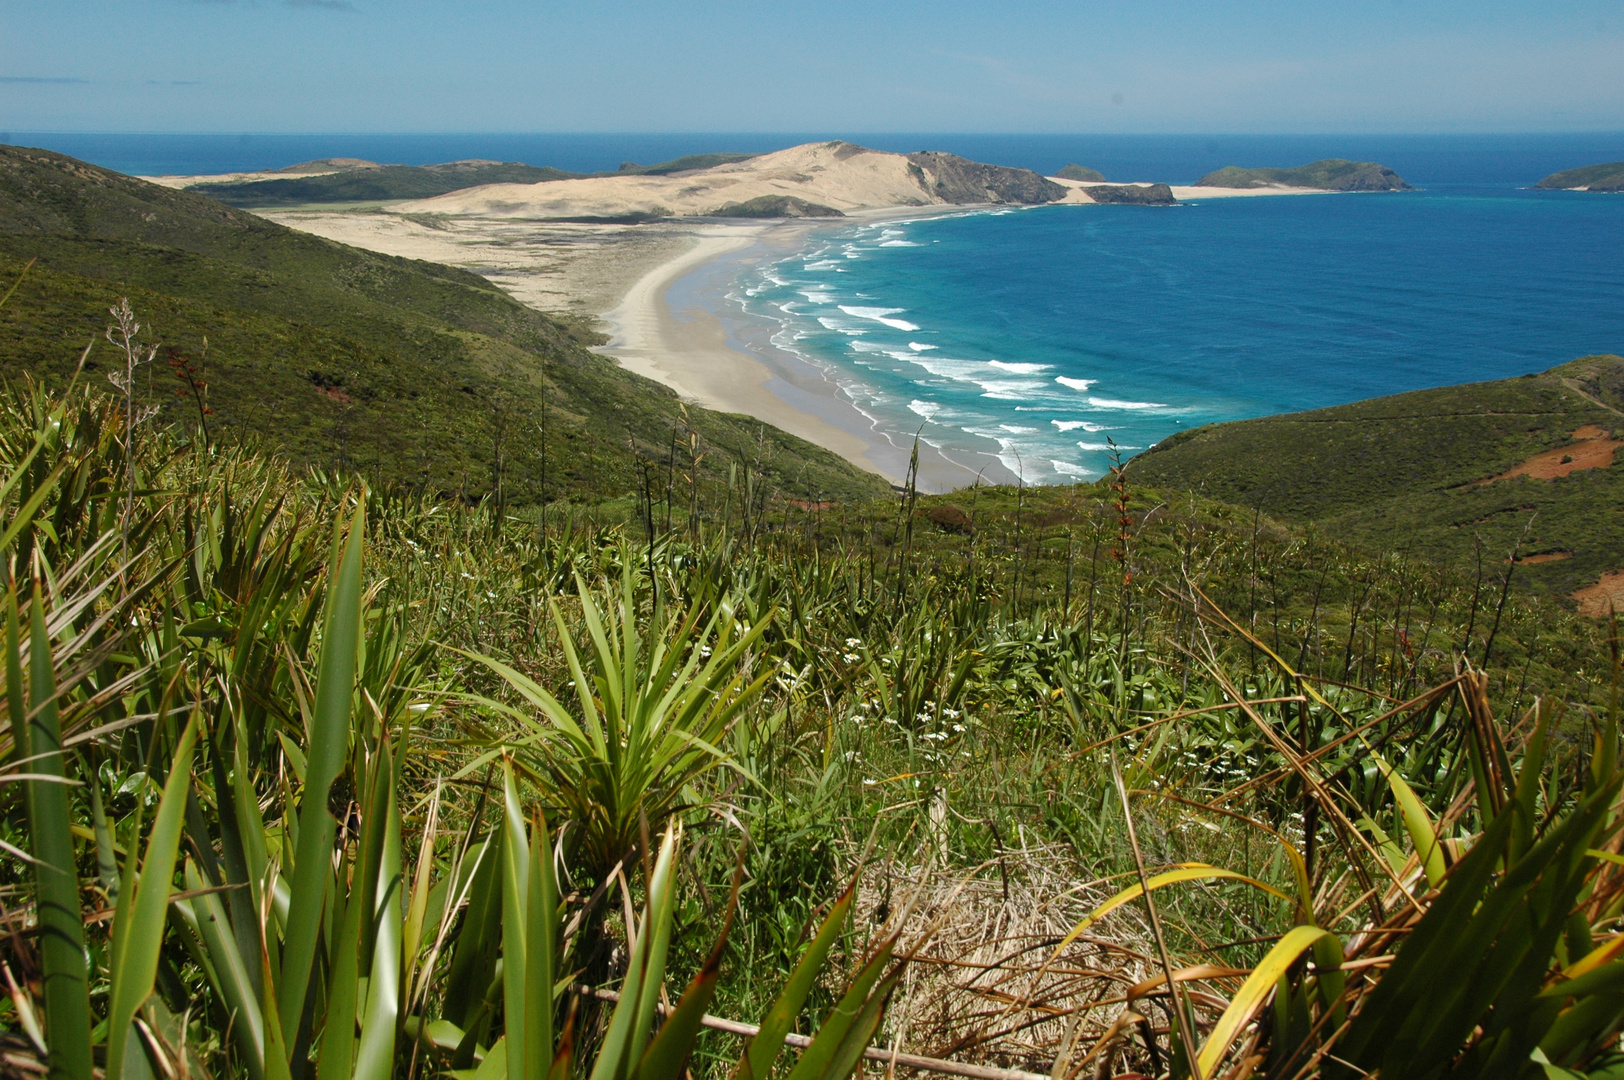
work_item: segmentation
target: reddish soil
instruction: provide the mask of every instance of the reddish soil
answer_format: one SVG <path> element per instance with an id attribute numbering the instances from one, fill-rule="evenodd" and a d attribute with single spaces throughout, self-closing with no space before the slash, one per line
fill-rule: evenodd
<path id="1" fill-rule="evenodd" d="M 1570 595 L 1578 602 L 1578 614 L 1594 618 L 1606 618 L 1615 610 L 1624 614 L 1624 570 L 1605 572 L 1598 583 L 1577 590 Z"/>
<path id="2" fill-rule="evenodd" d="M 1510 560 L 1522 565 L 1536 565 L 1549 562 L 1564 560 L 1572 557 L 1572 551 L 1553 551 L 1527 555 L 1515 560 Z"/>
<path id="3" fill-rule="evenodd" d="M 1611 467 L 1616 450 L 1624 444 L 1624 440 L 1612 438 L 1611 433 L 1597 425 L 1586 424 L 1572 432 L 1571 437 L 1576 441 L 1568 445 L 1534 455 L 1501 475 L 1491 478 L 1487 483 L 1518 476 L 1527 476 L 1537 479 L 1555 479 L 1579 470 Z"/>

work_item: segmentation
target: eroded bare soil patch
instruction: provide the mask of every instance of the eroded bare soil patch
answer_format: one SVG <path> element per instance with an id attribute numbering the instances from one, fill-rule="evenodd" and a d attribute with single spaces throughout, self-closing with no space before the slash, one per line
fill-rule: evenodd
<path id="1" fill-rule="evenodd" d="M 1593 618 L 1606 618 L 1614 611 L 1624 612 L 1624 570 L 1615 570 L 1603 574 L 1597 583 L 1577 590 L 1570 595 L 1577 601 L 1579 614 Z"/>
<path id="2" fill-rule="evenodd" d="M 1566 476 L 1578 470 L 1609 467 L 1613 464 L 1615 453 L 1624 441 L 1612 437 L 1610 432 L 1594 424 L 1586 424 L 1574 430 L 1570 436 L 1577 441 L 1568 445 L 1534 455 L 1505 472 L 1484 482 L 1489 483 L 1518 476 L 1527 476 L 1537 479 L 1553 479 Z"/>

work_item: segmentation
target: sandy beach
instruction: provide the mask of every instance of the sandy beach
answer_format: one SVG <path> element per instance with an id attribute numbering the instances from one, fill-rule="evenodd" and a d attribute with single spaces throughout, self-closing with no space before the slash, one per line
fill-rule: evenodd
<path id="1" fill-rule="evenodd" d="M 740 270 L 763 259 L 781 257 L 803 244 L 808 233 L 829 223 L 790 222 L 768 224 L 718 223 L 697 227 L 693 245 L 649 269 L 603 317 L 612 339 L 596 351 L 613 357 L 631 370 L 671 387 L 685 399 L 721 411 L 750 415 L 823 446 L 897 484 L 905 480 L 913 445 L 890 436 L 845 396 L 821 368 L 771 345 L 771 326 L 752 326 L 724 298 Z M 947 491 L 974 483 L 979 475 L 988 482 L 1014 482 L 996 458 L 958 462 L 922 442 L 918 478 L 921 491 Z M 861 215 L 875 220 L 898 213 Z"/>
<path id="2" fill-rule="evenodd" d="M 884 428 L 841 391 L 828 370 L 773 343 L 776 326 L 748 314 L 727 296 L 738 276 L 753 264 L 790 255 L 815 230 L 933 214 L 975 212 L 977 204 L 929 202 L 906 158 L 839 143 L 813 144 L 696 173 L 488 185 L 421 200 L 368 207 L 313 207 L 259 211 L 263 217 L 340 242 L 394 255 L 452 265 L 481 274 L 530 307 L 591 323 L 611 339 L 597 351 L 677 392 L 684 400 L 725 412 L 750 415 L 831 450 L 899 484 L 908 472 L 912 438 Z M 952 457 L 922 443 L 918 479 L 922 491 L 948 491 L 977 481 L 1014 482 L 990 439 L 984 452 L 955 450 Z M 703 217 L 718 199 L 781 197 L 793 193 L 836 208 L 844 217 L 758 220 Z M 1179 186 L 1172 189 L 1179 200 L 1320 193 L 1288 188 L 1221 189 Z M 602 219 L 635 213 L 681 214 L 638 225 L 602 223 Z M 1060 203 L 1093 203 L 1082 182 L 1054 179 L 1067 190 Z"/>

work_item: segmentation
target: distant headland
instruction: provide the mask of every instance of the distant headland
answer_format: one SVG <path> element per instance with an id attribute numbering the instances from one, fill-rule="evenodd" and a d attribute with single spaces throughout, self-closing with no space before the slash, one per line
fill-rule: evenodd
<path id="1" fill-rule="evenodd" d="M 1360 162 L 1341 159 L 1327 159 L 1294 168 L 1248 168 L 1229 166 L 1203 176 L 1195 186 L 1217 188 L 1258 188 L 1279 187 L 1351 192 L 1394 191 L 1412 190 L 1411 186 L 1391 168 L 1374 162 Z"/>
<path id="2" fill-rule="evenodd" d="M 1171 205 L 1180 198 L 1409 189 L 1409 185 L 1384 165 L 1335 159 L 1289 169 L 1229 167 L 1207 175 L 1196 185 L 1108 182 L 1099 170 L 1073 163 L 1046 177 L 1035 170 L 982 163 L 944 152 L 891 153 L 836 140 L 806 144 L 767 154 L 711 153 L 690 155 L 651 165 L 624 161 L 616 171 L 587 174 L 514 162 L 471 160 L 421 166 L 386 164 L 355 158 L 326 158 L 257 173 L 150 178 L 166 186 L 188 189 L 240 208 L 268 211 L 380 206 L 402 213 L 562 222 L 637 224 L 665 218 L 837 218 L 854 214 L 939 206 L 1081 204 Z"/>
<path id="3" fill-rule="evenodd" d="M 1594 165 L 1556 172 L 1542 179 L 1535 187 L 1541 189 L 1580 190 L 1594 192 L 1624 192 L 1624 161 Z"/>

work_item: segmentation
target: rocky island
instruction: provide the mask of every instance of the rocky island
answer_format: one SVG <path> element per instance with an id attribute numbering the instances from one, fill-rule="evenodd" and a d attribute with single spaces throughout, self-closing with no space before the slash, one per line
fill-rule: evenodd
<path id="1" fill-rule="evenodd" d="M 1099 171 L 1073 163 L 1065 166 L 1054 175 L 1059 178 L 1090 183 L 1103 183 L 1106 178 Z"/>
<path id="2" fill-rule="evenodd" d="M 1195 185 L 1199 187 L 1242 189 L 1273 187 L 1356 192 L 1412 190 L 1411 186 L 1390 168 L 1378 163 L 1352 161 L 1341 159 L 1327 159 L 1294 168 L 1248 168 L 1229 166 L 1203 176 Z"/>
<path id="3" fill-rule="evenodd" d="M 1544 178 L 1535 187 L 1539 189 L 1580 190 L 1595 192 L 1624 192 L 1624 161 L 1587 166 L 1558 172 Z"/>

